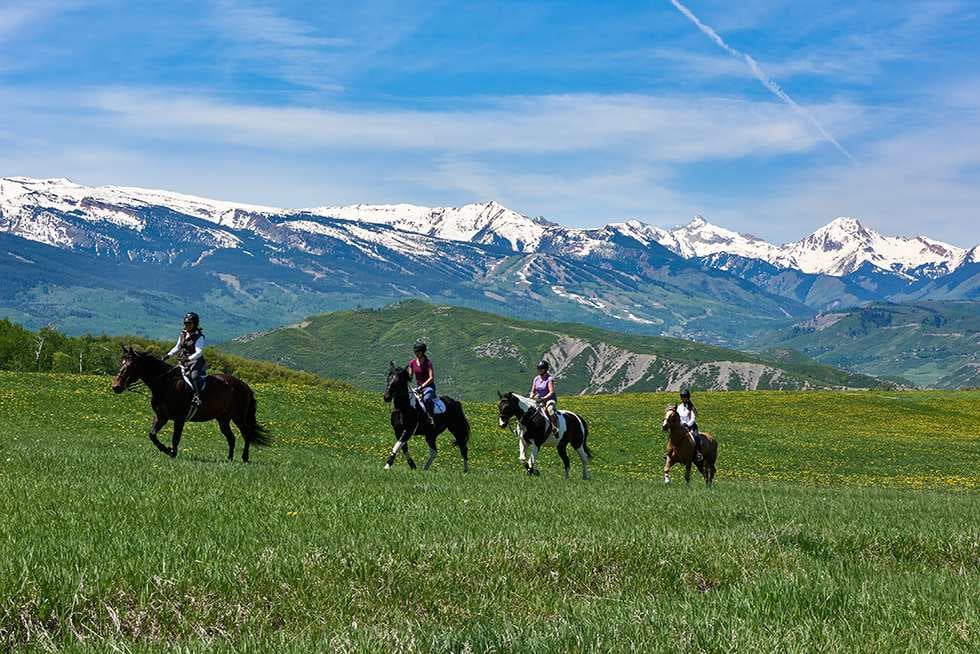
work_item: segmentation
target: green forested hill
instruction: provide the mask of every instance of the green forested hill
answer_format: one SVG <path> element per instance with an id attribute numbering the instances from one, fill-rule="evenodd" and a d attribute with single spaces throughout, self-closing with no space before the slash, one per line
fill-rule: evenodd
<path id="1" fill-rule="evenodd" d="M 907 304 L 880 303 L 857 309 L 826 313 L 757 342 L 760 347 L 787 347 L 800 351 L 822 363 L 882 377 L 901 377 L 917 385 L 941 388 L 980 387 L 980 302 L 958 302 L 950 301 Z"/>
<path id="2" fill-rule="evenodd" d="M 883 386 L 882 381 L 820 365 L 799 356 L 790 359 L 753 355 L 679 339 L 620 334 L 581 325 L 519 321 L 469 309 L 409 301 L 377 309 L 366 309 L 325 314 L 310 318 L 297 325 L 241 338 L 222 347 L 231 353 L 268 361 L 346 381 L 365 388 L 381 389 L 388 360 L 403 364 L 410 360 L 413 342 L 418 338 L 428 342 L 442 392 L 468 398 L 487 399 L 499 389 L 524 390 L 529 384 L 538 360 L 545 357 L 552 364 L 562 392 L 568 394 L 675 389 L 687 384 L 696 389 L 788 389 L 850 387 L 862 388 Z"/>

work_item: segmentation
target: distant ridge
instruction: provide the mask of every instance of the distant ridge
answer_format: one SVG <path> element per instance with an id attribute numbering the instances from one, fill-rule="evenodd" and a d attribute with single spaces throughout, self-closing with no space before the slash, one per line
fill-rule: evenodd
<path id="1" fill-rule="evenodd" d="M 893 387 L 889 382 L 820 365 L 798 353 L 791 357 L 785 350 L 774 356 L 754 355 L 677 339 L 624 335 L 579 325 L 521 321 L 473 310 L 406 300 L 383 308 L 337 312 L 309 317 L 298 325 L 243 337 L 222 347 L 229 352 L 326 375 L 369 389 L 381 390 L 387 361 L 408 362 L 414 340 L 425 339 L 435 362 L 441 391 L 478 399 L 493 399 L 497 390 L 526 390 L 538 360 L 543 357 L 551 363 L 563 395 L 680 389 L 683 385 L 702 390 L 856 388 Z"/>

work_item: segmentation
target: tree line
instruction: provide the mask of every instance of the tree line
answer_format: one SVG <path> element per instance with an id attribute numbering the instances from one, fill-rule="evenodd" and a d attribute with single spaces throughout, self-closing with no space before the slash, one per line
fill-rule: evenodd
<path id="1" fill-rule="evenodd" d="M 50 372 L 68 374 L 114 375 L 119 369 L 122 345 L 130 346 L 162 357 L 174 344 L 133 336 L 84 335 L 76 337 L 65 335 L 51 325 L 32 331 L 3 318 L 0 322 L 0 370 L 23 372 Z M 310 385 L 337 385 L 314 374 L 290 369 L 276 364 L 258 361 L 227 354 L 209 346 L 205 353 L 210 372 L 230 373 L 250 383 L 283 382 Z"/>

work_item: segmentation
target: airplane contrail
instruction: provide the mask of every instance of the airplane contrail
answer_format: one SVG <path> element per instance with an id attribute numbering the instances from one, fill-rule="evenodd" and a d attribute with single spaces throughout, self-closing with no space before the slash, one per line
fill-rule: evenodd
<path id="1" fill-rule="evenodd" d="M 785 92 L 775 80 L 765 74 L 755 59 L 749 55 L 727 44 L 715 30 L 701 21 L 697 16 L 678 0 L 670 0 L 671 4 L 717 45 L 731 55 L 746 62 L 753 75 L 774 95 L 785 103 L 814 126 L 822 136 L 847 158 L 853 160 L 851 153 L 840 144 L 819 122 L 815 117 Z"/>

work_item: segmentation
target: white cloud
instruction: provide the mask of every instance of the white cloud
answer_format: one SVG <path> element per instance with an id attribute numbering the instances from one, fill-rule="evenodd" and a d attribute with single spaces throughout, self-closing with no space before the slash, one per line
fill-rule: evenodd
<path id="1" fill-rule="evenodd" d="M 181 98 L 136 90 L 117 89 L 99 93 L 88 100 L 89 106 L 109 114 L 115 124 L 146 133 L 291 150 L 337 149 L 386 151 L 415 150 L 455 153 L 566 153 L 609 150 L 628 151 L 634 156 L 653 161 L 693 162 L 709 159 L 734 159 L 745 156 L 808 152 L 821 141 L 806 124 L 780 104 L 715 98 L 577 95 L 484 98 L 480 103 L 433 111 L 404 110 L 345 110 L 236 104 L 208 97 L 185 96 Z M 826 121 L 850 130 L 863 121 L 861 108 L 837 103 L 817 108 Z"/>

